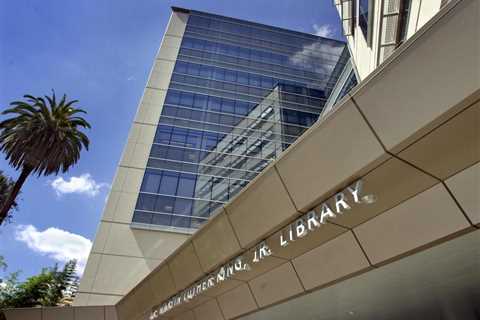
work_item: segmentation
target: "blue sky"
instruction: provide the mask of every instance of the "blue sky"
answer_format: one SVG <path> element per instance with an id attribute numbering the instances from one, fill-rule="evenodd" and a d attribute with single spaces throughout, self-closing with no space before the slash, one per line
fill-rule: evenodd
<path id="1" fill-rule="evenodd" d="M 90 0 L 72 1 L 50 0 L 0 0 L 0 109 L 5 109 L 11 101 L 17 100 L 25 94 L 41 95 L 50 93 L 52 88 L 59 94 L 65 93 L 71 98 L 80 100 L 79 106 L 88 111 L 87 119 L 93 125 L 88 134 L 91 140 L 90 152 L 83 152 L 80 162 L 63 176 L 30 177 L 23 189 L 19 201 L 20 208 L 16 213 L 12 224 L 0 227 L 0 254 L 5 257 L 9 266 L 8 271 L 22 270 L 22 278 L 37 273 L 43 268 L 73 256 L 84 256 L 89 244 L 88 239 L 93 240 L 111 182 L 150 69 L 170 15 L 170 5 L 190 8 L 310 33 L 318 32 L 342 40 L 339 22 L 331 0 L 245 0 L 241 1 L 223 0 L 170 1 L 162 0 Z M 2 155 L 0 169 L 16 179 L 18 173 L 9 168 Z"/>

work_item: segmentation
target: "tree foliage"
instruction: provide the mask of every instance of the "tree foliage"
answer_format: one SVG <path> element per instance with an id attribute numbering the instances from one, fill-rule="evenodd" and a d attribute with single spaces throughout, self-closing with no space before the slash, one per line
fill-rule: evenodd
<path id="1" fill-rule="evenodd" d="M 18 272 L 10 274 L 7 278 L 2 281 L 0 288 L 0 309 L 5 308 L 14 308 L 44 306 L 59 306 L 71 304 L 78 288 L 78 278 L 75 273 L 76 265 L 76 260 L 71 260 L 60 270 L 57 264 L 51 268 L 44 268 L 40 274 L 30 277 L 23 283 L 18 282 Z"/>
<path id="2" fill-rule="evenodd" d="M 10 178 L 5 175 L 1 169 L 0 171 L 0 209 L 4 205 L 8 197 L 12 190 L 14 185 L 14 181 Z M 17 205 L 16 201 L 14 201 L 11 208 L 10 209 L 7 213 L 6 219 L 8 220 L 11 216 L 12 210 L 17 209 Z M 0 264 L 0 269 L 1 267 L 1 262 Z"/>
<path id="3" fill-rule="evenodd" d="M 58 174 L 60 172 L 65 172 L 79 160 L 82 148 L 89 149 L 89 138 L 80 130 L 90 128 L 90 124 L 78 114 L 87 113 L 83 110 L 73 106 L 78 100 L 68 101 L 65 94 L 58 102 L 54 92 L 52 96 L 36 97 L 29 95 L 24 95 L 25 101 L 13 101 L 9 108 L 1 113 L 9 118 L 0 122 L 0 151 L 5 153 L 6 159 L 13 168 L 21 171 L 20 175 L 0 210 L 0 225 L 13 205 L 13 204 L 23 184 L 31 173 L 42 175 Z"/>

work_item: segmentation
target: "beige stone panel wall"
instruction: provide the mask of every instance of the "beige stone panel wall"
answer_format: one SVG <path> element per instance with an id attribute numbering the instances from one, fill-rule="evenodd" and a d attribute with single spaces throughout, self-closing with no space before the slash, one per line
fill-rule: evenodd
<path id="1" fill-rule="evenodd" d="M 398 50 L 396 57 L 364 85 L 354 93 L 353 97 L 386 148 L 391 151 L 398 152 L 448 118 L 466 106 L 460 104 L 465 98 L 470 96 L 480 88 L 480 75 L 472 70 L 480 70 L 479 51 L 477 25 L 479 1 L 461 1 L 457 6 L 434 24 L 411 43 Z M 414 70 L 423 70 L 416 73 L 412 76 Z"/>
<path id="2" fill-rule="evenodd" d="M 82 278 L 82 280 L 79 286 L 79 291 L 82 292 L 90 292 L 92 288 L 95 278 L 99 263 L 101 258 L 101 254 L 90 253 Z M 74 302 L 77 303 L 78 297 L 79 299 L 78 294 Z"/>
<path id="3" fill-rule="evenodd" d="M 446 179 L 454 174 L 475 163 L 480 161 L 480 102 L 478 101 L 443 124 L 400 153 L 399 156 L 418 167 L 441 179 Z M 480 99 L 480 90 L 477 98 Z"/>
<path id="4" fill-rule="evenodd" d="M 158 89 L 146 88 L 140 101 L 134 121 L 113 182 L 110 194 L 104 209 L 104 213 L 85 272 L 85 276 L 80 285 L 80 295 L 75 301 L 76 305 L 87 304 L 102 294 L 106 297 L 103 301 L 116 301 L 146 275 L 187 238 L 186 235 L 164 233 L 160 234 L 145 230 L 131 229 L 129 225 L 131 221 L 140 186 L 162 108 L 173 68 L 188 17 L 187 13 L 173 12 L 149 77 L 148 85 Z"/>
<path id="5" fill-rule="evenodd" d="M 3 310 L 5 315 L 7 318 L 7 320 L 42 320 L 42 312 L 41 308 L 26 308 L 24 309 L 9 309 Z"/>
<path id="6" fill-rule="evenodd" d="M 168 89 L 169 84 L 171 75 L 173 71 L 175 62 L 168 60 L 161 59 L 156 60 L 146 87 L 160 90 L 164 90 Z"/>
<path id="7" fill-rule="evenodd" d="M 473 224 L 480 225 L 480 162 L 451 177 L 451 178 L 446 181 L 446 184 L 470 220 Z"/>
<path id="8" fill-rule="evenodd" d="M 266 272 L 275 268 L 287 262 L 288 260 L 283 258 L 279 258 L 273 255 L 266 258 L 268 259 L 263 259 L 255 263 L 251 263 L 250 266 L 251 269 L 247 272 L 241 272 L 234 275 L 233 279 L 244 281 L 248 281 L 259 276 L 260 275 L 266 273 Z M 254 248 L 242 254 L 242 255 L 246 261 L 253 261 L 254 257 Z M 269 246 L 275 255 L 275 248 Z"/>
<path id="9" fill-rule="evenodd" d="M 247 284 L 243 284 L 232 290 L 218 297 L 218 301 L 223 314 L 226 319 L 231 319 L 245 313 L 250 312 L 257 309 L 258 307 Z"/>
<path id="10" fill-rule="evenodd" d="M 183 234 L 162 232 L 132 228 L 126 224 L 110 223 L 111 225 L 110 232 L 104 248 L 104 252 L 110 254 L 142 257 L 146 258 L 163 260 L 167 257 L 180 245 L 184 242 L 187 236 Z"/>
<path id="11" fill-rule="evenodd" d="M 108 306 L 112 307 L 120 300 L 121 296 L 117 295 L 97 294 L 93 293 L 89 293 L 88 296 L 88 300 L 82 305 L 93 306 Z"/>
<path id="12" fill-rule="evenodd" d="M 304 237 L 298 241 L 290 242 L 287 247 L 282 247 L 279 240 L 281 235 L 284 230 L 282 230 L 274 234 L 266 240 L 267 244 L 272 251 L 272 256 L 284 259 L 292 259 L 337 237 L 343 233 L 349 231 L 346 228 L 335 224 L 328 223 L 323 225 L 317 230 L 310 232 Z"/>
<path id="13" fill-rule="evenodd" d="M 195 317 L 194 313 L 192 311 L 188 311 L 180 315 L 173 317 L 172 320 L 196 320 Z"/>
<path id="14" fill-rule="evenodd" d="M 42 311 L 42 320 L 75 320 L 74 317 L 74 308 L 71 308 L 60 307 L 56 308 L 44 308 Z"/>
<path id="15" fill-rule="evenodd" d="M 287 262 L 274 269 L 273 269 L 258 277 L 251 280 L 249 283 L 251 290 L 260 308 L 271 304 L 302 293 L 304 290 L 291 263 Z"/>
<path id="16" fill-rule="evenodd" d="M 276 164 L 280 175 L 284 182 L 298 209 L 305 212 L 322 200 L 319 196 L 332 194 L 341 186 L 350 180 L 352 176 L 359 176 L 388 158 L 378 141 L 351 100 L 345 100 L 344 104 L 328 117 L 308 130 L 306 134 L 285 153 Z"/>
<path id="17" fill-rule="evenodd" d="M 217 217 L 204 227 L 199 230 L 192 241 L 204 272 L 208 272 L 218 265 L 219 261 L 224 261 L 232 257 L 240 251 L 240 246 L 233 229 L 224 211 L 222 210 Z"/>
<path id="18" fill-rule="evenodd" d="M 158 268 L 154 272 L 149 275 L 148 280 L 152 288 L 155 288 L 154 292 L 155 298 L 156 296 L 157 301 L 163 301 L 176 292 L 176 287 L 169 269 L 168 265 L 166 264 Z"/>
<path id="19" fill-rule="evenodd" d="M 179 291 L 183 289 L 195 281 L 203 275 L 203 272 L 201 266 L 194 248 L 191 242 L 184 245 L 176 254 L 172 259 L 168 261 L 168 265 L 171 273 L 173 277 L 176 288 Z"/>
<path id="20" fill-rule="evenodd" d="M 4 310 L 5 314 L 7 320 L 117 320 L 117 313 L 115 307 L 111 306 L 82 306 L 80 307 L 43 307 L 19 309 L 10 309 Z"/>
<path id="21" fill-rule="evenodd" d="M 113 221 L 119 223 L 130 223 L 132 220 L 133 214 L 137 199 L 138 194 L 132 193 L 119 191 L 115 191 L 116 195 L 115 196 L 115 200 L 111 206 L 112 214 L 110 218 L 105 216 L 101 219 L 104 221 Z M 110 203 L 110 197 L 109 200 Z"/>
<path id="22" fill-rule="evenodd" d="M 100 293 L 122 295 L 132 289 L 141 279 L 155 268 L 159 264 L 159 260 L 146 259 L 142 257 L 116 256 L 103 254 L 101 259 L 92 289 L 92 293 Z"/>
<path id="23" fill-rule="evenodd" d="M 438 240 L 467 229 L 470 225 L 446 189 L 441 183 L 410 199 L 381 215 L 355 228 L 354 230 L 368 257 L 373 264 L 379 264 L 418 248 L 432 243 Z"/>
<path id="24" fill-rule="evenodd" d="M 420 192 L 421 192 L 440 182 L 439 181 L 406 163 L 396 158 L 390 158 L 369 173 L 362 177 L 363 185 L 362 195 L 374 195 L 376 199 L 375 203 L 367 204 L 355 205 L 352 198 L 347 191 L 347 196 L 352 204 L 351 212 L 346 211 L 343 215 L 338 215 L 334 222 L 347 228 L 352 228 L 378 215 Z M 322 208 L 318 207 L 314 211 L 320 212 Z"/>
<path id="25" fill-rule="evenodd" d="M 166 90 L 162 90 L 156 89 L 146 88 L 135 117 L 135 122 L 140 123 L 149 124 L 153 126 L 156 126 L 160 117 L 166 95 Z"/>
<path id="26" fill-rule="evenodd" d="M 196 320 L 224 320 L 224 318 L 219 307 L 217 300 L 213 299 L 199 306 L 193 310 L 195 317 Z"/>
<path id="27" fill-rule="evenodd" d="M 293 263 L 301 281 L 306 290 L 310 290 L 356 273 L 367 270 L 371 266 L 351 232 L 346 232 L 340 236 L 294 259 Z"/>
<path id="28" fill-rule="evenodd" d="M 297 212 L 279 176 L 274 168 L 270 167 L 252 181 L 244 190 L 225 206 L 226 211 L 242 247 L 247 248 L 273 229 L 281 223 L 286 221 L 297 214 Z"/>

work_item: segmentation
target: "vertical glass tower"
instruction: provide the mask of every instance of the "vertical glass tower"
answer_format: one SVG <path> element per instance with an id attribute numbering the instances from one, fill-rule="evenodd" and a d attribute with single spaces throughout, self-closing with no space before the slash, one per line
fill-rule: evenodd
<path id="1" fill-rule="evenodd" d="M 189 10 L 188 18 L 151 149 L 132 220 L 133 225 L 154 225 L 161 229 L 193 231 L 206 221 L 213 212 L 234 196 L 284 150 L 317 120 L 332 92 L 349 58 L 345 43 L 339 41 L 225 17 Z M 343 95 L 346 90 L 337 90 Z"/>

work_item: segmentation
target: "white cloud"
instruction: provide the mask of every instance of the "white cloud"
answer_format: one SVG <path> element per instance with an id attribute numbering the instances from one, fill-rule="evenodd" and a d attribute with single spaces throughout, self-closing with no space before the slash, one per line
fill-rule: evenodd
<path id="1" fill-rule="evenodd" d="M 315 24 L 312 26 L 314 30 L 314 34 L 318 36 L 325 37 L 332 37 L 334 34 L 334 30 L 333 26 L 327 24 L 321 25 Z"/>
<path id="2" fill-rule="evenodd" d="M 65 194 L 76 193 L 81 194 L 85 194 L 92 197 L 96 196 L 100 191 L 100 189 L 104 187 L 108 187 L 108 184 L 104 183 L 97 183 L 92 177 L 89 173 L 81 175 L 77 177 L 72 177 L 68 180 L 64 180 L 63 177 L 59 177 L 54 180 L 50 183 L 51 186 L 59 196 Z"/>
<path id="3" fill-rule="evenodd" d="M 49 257 L 59 262 L 64 263 L 72 259 L 77 259 L 77 272 L 79 275 L 83 274 L 89 253 L 93 243 L 88 239 L 80 235 L 76 234 L 60 229 L 53 227 L 51 227 L 42 231 L 37 230 L 33 225 L 22 225 L 16 228 L 15 236 L 16 240 L 26 243 L 29 248 L 38 253 Z"/>

